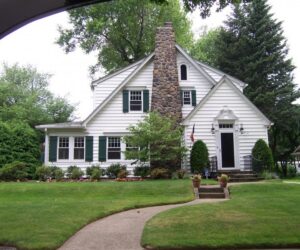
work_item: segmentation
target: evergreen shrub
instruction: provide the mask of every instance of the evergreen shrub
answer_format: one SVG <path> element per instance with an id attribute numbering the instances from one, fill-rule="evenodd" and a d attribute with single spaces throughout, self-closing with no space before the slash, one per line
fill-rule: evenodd
<path id="1" fill-rule="evenodd" d="M 194 144 L 191 151 L 190 160 L 191 169 L 192 173 L 198 172 L 196 173 L 201 173 L 203 169 L 209 167 L 209 156 L 207 147 L 205 143 L 201 140 L 197 140 Z"/>
<path id="2" fill-rule="evenodd" d="M 117 178 L 118 175 L 121 170 L 126 170 L 126 166 L 124 165 L 122 165 L 118 163 L 116 164 L 111 164 L 106 170 L 106 175 L 110 178 Z"/>
<path id="3" fill-rule="evenodd" d="M 252 150 L 252 160 L 253 170 L 256 172 L 260 173 L 266 170 L 270 172 L 272 172 L 274 165 L 273 157 L 272 154 L 271 150 L 264 140 L 263 139 L 259 139 L 255 144 Z"/>
<path id="4" fill-rule="evenodd" d="M 149 176 L 150 172 L 150 167 L 148 166 L 138 166 L 136 167 L 135 167 L 133 171 L 134 171 L 134 176 L 138 176 L 142 178 L 144 178 L 148 176 Z"/>
<path id="5" fill-rule="evenodd" d="M 92 177 L 94 170 L 95 172 L 95 173 L 99 171 L 100 173 L 100 177 L 105 174 L 103 173 L 106 172 L 102 169 L 101 169 L 99 165 L 92 165 L 91 167 L 87 167 L 86 170 L 86 175 L 91 178 L 91 175 Z"/>
<path id="6" fill-rule="evenodd" d="M 22 162 L 14 161 L 14 162 L 4 165 L 0 170 L 0 180 L 7 181 L 15 181 L 19 180 L 22 181 L 27 179 L 29 169 L 27 164 Z"/>
<path id="7" fill-rule="evenodd" d="M 79 167 L 75 166 L 69 166 L 67 170 L 67 174 L 68 178 L 76 180 L 80 179 L 83 175 L 84 174 L 82 170 Z"/>
<path id="8" fill-rule="evenodd" d="M 37 179 L 41 181 L 45 181 L 51 178 L 52 176 L 52 172 L 50 167 L 46 166 L 41 166 L 37 168 L 36 171 L 35 175 Z"/>
<path id="9" fill-rule="evenodd" d="M 152 169 L 150 173 L 150 177 L 153 179 L 166 179 L 171 178 L 171 174 L 169 170 L 165 168 L 156 168 Z"/>

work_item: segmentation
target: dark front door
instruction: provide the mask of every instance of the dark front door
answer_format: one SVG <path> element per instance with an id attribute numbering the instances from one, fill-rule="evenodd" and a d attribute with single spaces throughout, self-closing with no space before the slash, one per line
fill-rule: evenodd
<path id="1" fill-rule="evenodd" d="M 233 168 L 235 167 L 234 154 L 234 138 L 233 133 L 221 133 L 221 143 L 222 161 L 222 168 Z"/>

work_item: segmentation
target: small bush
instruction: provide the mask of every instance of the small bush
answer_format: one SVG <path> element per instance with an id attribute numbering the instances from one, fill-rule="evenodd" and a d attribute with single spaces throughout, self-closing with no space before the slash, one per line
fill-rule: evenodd
<path id="1" fill-rule="evenodd" d="M 166 179 L 171 177 L 171 175 L 168 169 L 164 168 L 155 168 L 151 170 L 150 175 L 152 179 Z"/>
<path id="2" fill-rule="evenodd" d="M 148 176 L 149 176 L 150 172 L 150 167 L 148 166 L 138 166 L 136 167 L 135 167 L 133 171 L 134 171 L 134 176 L 138 176 L 142 178 L 144 178 Z"/>
<path id="3" fill-rule="evenodd" d="M 102 175 L 102 171 L 101 171 L 100 167 L 98 168 L 94 168 L 92 169 L 92 173 L 90 175 L 91 180 L 95 180 L 99 181 L 100 180 Z"/>
<path id="4" fill-rule="evenodd" d="M 121 169 L 118 174 L 117 177 L 123 179 L 127 177 L 129 173 L 127 170 L 123 169 Z"/>
<path id="5" fill-rule="evenodd" d="M 99 167 L 101 166 L 97 165 L 92 165 L 91 167 L 87 167 L 86 171 L 86 175 L 91 178 L 92 175 L 94 170 L 97 169 L 95 170 L 99 170 L 100 174 L 100 178 L 104 173 L 104 170 Z"/>
<path id="6" fill-rule="evenodd" d="M 277 174 L 276 173 L 265 170 L 266 171 L 263 171 L 260 175 L 261 177 L 267 180 L 273 179 L 277 179 L 279 178 Z"/>
<path id="7" fill-rule="evenodd" d="M 28 177 L 28 173 L 29 169 L 26 163 L 16 161 L 11 163 L 10 163 L 3 166 L 0 170 L 0 180 L 9 181 L 24 180 Z"/>
<path id="8" fill-rule="evenodd" d="M 69 168 L 68 166 L 67 173 L 68 178 L 70 178 L 76 180 L 80 179 L 83 175 L 84 174 L 82 170 L 79 167 L 75 166 L 70 166 Z"/>
<path id="9" fill-rule="evenodd" d="M 126 166 L 124 165 L 122 165 L 118 163 L 117 164 L 113 164 L 109 166 L 106 170 L 106 175 L 110 178 L 117 178 L 118 175 L 121 170 L 126 170 Z"/>
<path id="10" fill-rule="evenodd" d="M 252 154 L 253 170 L 259 173 L 264 172 L 262 171 L 267 170 L 270 172 L 273 170 L 274 164 L 273 158 L 271 150 L 263 139 L 259 139 L 255 144 L 252 150 Z"/>
<path id="11" fill-rule="evenodd" d="M 57 181 L 61 181 L 64 177 L 64 171 L 60 168 L 56 168 L 53 172 L 52 177 L 53 175 L 52 179 L 53 178 Z"/>
<path id="12" fill-rule="evenodd" d="M 192 173 L 201 172 L 204 168 L 209 167 L 209 157 L 208 150 L 206 144 L 201 140 L 199 140 L 194 143 L 194 144 L 191 151 L 190 161 Z"/>
<path id="13" fill-rule="evenodd" d="M 37 179 L 41 181 L 45 181 L 51 178 L 52 178 L 52 174 L 51 167 L 45 166 L 41 166 L 37 168 L 35 174 Z"/>
<path id="14" fill-rule="evenodd" d="M 186 170 L 182 169 L 177 170 L 176 172 L 178 179 L 183 179 L 186 173 Z"/>
<path id="15" fill-rule="evenodd" d="M 297 176 L 297 170 L 295 166 L 290 164 L 288 164 L 287 169 L 287 176 L 288 178 L 292 178 Z"/>

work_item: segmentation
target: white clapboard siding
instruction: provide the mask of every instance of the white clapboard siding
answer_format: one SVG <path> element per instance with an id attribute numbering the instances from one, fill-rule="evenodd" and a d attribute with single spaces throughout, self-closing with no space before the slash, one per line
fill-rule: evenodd
<path id="1" fill-rule="evenodd" d="M 237 94 L 232 85 L 226 82 L 224 82 L 215 92 L 200 108 L 190 120 L 189 124 L 186 128 L 185 133 L 185 137 L 186 145 L 190 148 L 192 146 L 190 136 L 194 123 L 195 125 L 195 135 L 194 133 L 195 140 L 203 140 L 206 144 L 208 148 L 210 157 L 217 155 L 217 137 L 218 131 L 214 134 L 211 133 L 211 127 L 219 113 L 225 106 L 234 112 L 234 115 L 238 117 L 238 123 L 243 125 L 245 134 L 240 134 L 239 127 L 237 127 L 235 133 L 237 137 L 237 144 L 239 156 L 239 162 L 241 169 L 244 167 L 244 156 L 252 154 L 250 153 L 256 141 L 261 138 L 268 142 L 268 138 L 267 129 L 265 125 L 266 122 L 254 110 L 241 96 Z M 185 162 L 187 168 L 189 168 L 189 160 Z M 215 125 L 216 131 L 218 129 Z"/>
<path id="2" fill-rule="evenodd" d="M 92 135 L 96 138 L 101 135 L 109 136 L 110 135 L 117 135 L 121 136 L 129 132 L 127 129 L 130 125 L 134 125 L 143 120 L 146 114 L 141 111 L 137 111 L 133 112 L 123 113 L 123 101 L 122 90 L 112 98 L 112 100 L 87 124 L 86 130 L 88 135 Z M 149 96 L 151 97 L 152 91 L 153 69 L 153 65 L 152 61 L 148 62 L 137 74 L 124 88 L 125 89 L 135 88 L 148 89 L 149 91 Z M 93 155 L 94 159 L 98 159 L 98 138 L 94 142 L 94 153 Z M 149 107 L 151 107 L 151 98 L 150 99 Z"/>
<path id="3" fill-rule="evenodd" d="M 197 103 L 199 103 L 202 98 L 209 92 L 212 87 L 212 84 L 208 82 L 206 78 L 192 65 L 178 52 L 177 53 L 177 60 L 179 79 L 180 88 L 183 90 L 196 90 L 196 95 Z M 180 66 L 184 63 L 187 67 L 187 80 L 181 80 L 180 75 Z M 182 115 L 184 119 L 194 108 L 193 106 L 183 106 L 182 109 Z"/>
<path id="4" fill-rule="evenodd" d="M 130 67 L 126 70 L 121 72 L 121 73 L 114 75 L 106 80 L 102 82 L 101 82 L 94 87 L 93 94 L 93 109 L 94 109 L 108 97 L 113 91 L 116 87 L 120 85 L 123 80 L 132 72 L 139 66 L 137 65 L 133 65 L 135 66 Z"/>

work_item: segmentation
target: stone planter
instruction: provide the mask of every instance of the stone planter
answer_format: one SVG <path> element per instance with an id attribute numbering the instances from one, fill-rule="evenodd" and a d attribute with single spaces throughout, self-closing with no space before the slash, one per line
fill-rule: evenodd
<path id="1" fill-rule="evenodd" d="M 192 180 L 193 184 L 194 189 L 195 188 L 199 188 L 200 186 L 201 180 Z"/>
<path id="2" fill-rule="evenodd" d="M 220 181 L 219 183 L 221 188 L 226 188 L 227 186 L 227 182 L 226 181 L 224 182 Z"/>

